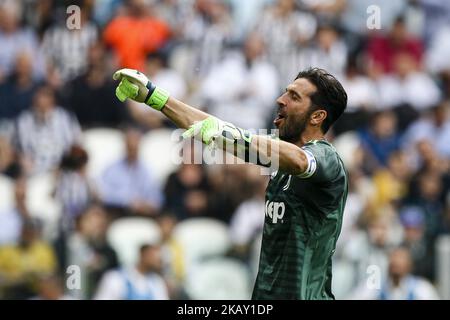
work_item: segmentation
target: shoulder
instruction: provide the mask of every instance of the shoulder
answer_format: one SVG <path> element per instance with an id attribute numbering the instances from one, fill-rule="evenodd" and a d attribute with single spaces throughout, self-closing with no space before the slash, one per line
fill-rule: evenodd
<path id="1" fill-rule="evenodd" d="M 337 152 L 335 148 L 328 142 L 324 140 L 314 140 L 309 142 L 302 147 L 303 150 L 312 154 L 317 161 L 325 160 L 328 162 L 338 162 L 339 157 Z"/>
<path id="2" fill-rule="evenodd" d="M 417 299 L 420 300 L 438 300 L 439 296 L 434 286 L 427 280 L 423 278 L 417 277 L 416 279 L 415 277 Z"/>
<path id="3" fill-rule="evenodd" d="M 71 112 L 67 110 L 60 106 L 56 106 L 54 110 L 54 114 L 57 120 L 59 121 L 76 122 L 76 116 Z"/>
<path id="4" fill-rule="evenodd" d="M 335 148 L 328 142 L 324 140 L 316 140 L 306 143 L 302 148 L 305 152 L 310 163 L 309 167 L 313 171 L 307 176 L 313 178 L 317 181 L 326 180 L 332 180 L 339 176 L 344 172 L 344 168 L 339 156 Z"/>

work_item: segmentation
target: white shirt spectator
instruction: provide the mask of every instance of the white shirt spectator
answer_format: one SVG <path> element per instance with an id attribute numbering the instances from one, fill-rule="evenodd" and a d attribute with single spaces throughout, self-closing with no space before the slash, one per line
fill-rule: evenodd
<path id="1" fill-rule="evenodd" d="M 378 79 L 376 83 L 377 83 L 379 102 L 378 106 L 382 109 L 388 109 L 398 105 L 406 103 L 410 105 L 418 111 L 421 111 L 429 108 L 437 104 L 440 100 L 441 94 L 436 84 L 430 76 L 421 72 L 415 72 L 410 74 L 403 79 L 392 75 L 385 75 Z"/>
<path id="2" fill-rule="evenodd" d="M 447 142 L 450 141 L 450 120 L 448 120 L 440 126 L 436 126 L 432 120 L 427 118 L 423 118 L 412 123 L 403 136 L 403 145 L 409 156 L 412 165 L 417 169 L 420 165 L 420 157 L 417 151 L 417 143 L 421 141 L 425 141 L 429 142 L 440 157 L 450 159 L 450 144 Z"/>
<path id="3" fill-rule="evenodd" d="M 145 275 L 139 272 L 134 267 L 129 269 L 114 270 L 106 273 L 103 277 L 100 283 L 94 298 L 96 300 L 168 300 L 168 289 L 162 277 L 156 273 L 152 273 Z"/>
<path id="4" fill-rule="evenodd" d="M 353 112 L 357 111 L 363 107 L 373 107 L 377 104 L 378 98 L 376 92 L 376 86 L 374 82 L 368 77 L 358 75 L 351 78 L 347 77 L 343 78 L 341 82 L 346 91 L 348 96 L 348 100 L 347 107 L 345 112 Z"/>
<path id="5" fill-rule="evenodd" d="M 250 200 L 243 202 L 237 209 L 233 215 L 231 220 L 230 229 L 230 233 L 232 241 L 235 245 L 248 245 L 253 239 L 256 234 L 261 233 L 263 228 L 264 222 L 264 201 L 261 199 L 250 199 Z"/>
<path id="6" fill-rule="evenodd" d="M 151 78 L 152 83 L 168 91 L 170 95 L 178 99 L 184 99 L 187 93 L 187 85 L 183 77 L 176 71 L 172 69 L 166 68 L 161 70 L 155 75 Z"/>
<path id="7" fill-rule="evenodd" d="M 0 225 L 2 226 L 0 229 L 0 246 L 7 245 L 11 245 L 16 244 L 20 237 L 22 226 L 22 218 L 19 212 L 15 209 L 11 209 L 0 213 Z"/>
<path id="8" fill-rule="evenodd" d="M 265 6 L 269 4 L 273 0 L 248 0 L 244 1 L 238 0 L 229 0 L 232 6 L 232 10 L 235 23 L 234 30 L 234 35 L 239 39 L 244 38 L 247 33 L 254 27 Z"/>
<path id="9" fill-rule="evenodd" d="M 426 65 L 428 70 L 434 73 L 438 73 L 443 71 L 450 70 L 450 59 L 447 58 L 450 56 L 450 41 L 447 40 L 450 39 L 450 26 L 447 26 L 440 29 L 434 36 L 431 42 L 430 46 L 426 52 Z"/>
<path id="10" fill-rule="evenodd" d="M 247 66 L 245 59 L 241 54 L 232 54 L 224 61 L 213 68 L 204 81 L 201 90 L 201 95 L 204 100 L 211 102 L 208 105 L 210 113 L 219 118 L 232 123 L 238 126 L 248 129 L 260 129 L 265 128 L 265 123 L 273 108 L 278 91 L 278 80 L 275 68 L 270 64 L 261 60 L 253 62 L 251 66 Z"/>
<path id="11" fill-rule="evenodd" d="M 382 284 L 381 288 L 378 289 L 374 288 L 369 288 L 365 282 L 360 285 L 348 298 L 352 300 L 440 300 L 436 290 L 430 282 L 425 279 L 410 275 L 403 278 L 398 286 L 394 288 L 390 282 L 386 282 Z"/>
<path id="12" fill-rule="evenodd" d="M 298 68 L 298 70 L 304 70 L 309 68 L 312 66 L 324 69 L 339 79 L 343 76 L 347 63 L 347 57 L 348 53 L 347 47 L 343 41 L 338 40 L 332 44 L 331 48 L 327 51 L 317 46 L 307 48 L 300 50 L 297 58 L 298 60 L 296 64 L 295 64 Z M 291 81 L 296 77 L 287 79 Z"/>
<path id="13" fill-rule="evenodd" d="M 0 30 L 0 47 L 2 48 L 0 51 L 0 72 L 6 75 L 10 74 L 15 64 L 16 57 L 20 55 L 21 53 L 26 52 L 33 56 L 33 74 L 36 79 L 40 79 L 43 78 L 45 71 L 45 63 L 42 52 L 38 49 L 38 44 L 35 33 L 28 29 L 19 29 L 11 34 L 6 34 Z"/>

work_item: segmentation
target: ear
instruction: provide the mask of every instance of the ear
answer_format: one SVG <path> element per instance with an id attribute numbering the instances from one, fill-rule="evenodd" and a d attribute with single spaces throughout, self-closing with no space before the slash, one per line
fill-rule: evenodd
<path id="1" fill-rule="evenodd" d="M 327 111 L 323 109 L 319 109 L 319 110 L 314 111 L 311 115 L 310 121 L 311 125 L 316 126 L 320 126 L 327 116 Z"/>

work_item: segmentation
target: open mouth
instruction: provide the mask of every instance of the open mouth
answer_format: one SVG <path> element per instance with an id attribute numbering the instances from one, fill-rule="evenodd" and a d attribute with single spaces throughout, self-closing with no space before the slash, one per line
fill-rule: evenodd
<path id="1" fill-rule="evenodd" d="M 286 117 L 284 114 L 280 113 L 278 113 L 276 118 L 275 118 L 273 122 L 277 128 L 278 127 L 284 122 L 284 121 Z"/>

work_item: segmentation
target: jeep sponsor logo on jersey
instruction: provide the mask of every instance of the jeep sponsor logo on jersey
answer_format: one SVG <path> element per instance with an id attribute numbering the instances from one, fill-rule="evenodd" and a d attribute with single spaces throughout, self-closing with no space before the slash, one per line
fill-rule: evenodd
<path id="1" fill-rule="evenodd" d="M 272 221 L 272 223 L 276 224 L 277 223 L 283 219 L 285 212 L 285 203 L 281 202 L 274 202 L 266 201 L 265 208 L 265 215 L 269 217 Z"/>

